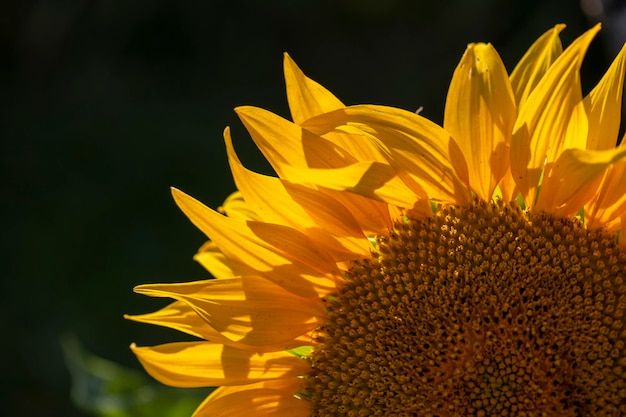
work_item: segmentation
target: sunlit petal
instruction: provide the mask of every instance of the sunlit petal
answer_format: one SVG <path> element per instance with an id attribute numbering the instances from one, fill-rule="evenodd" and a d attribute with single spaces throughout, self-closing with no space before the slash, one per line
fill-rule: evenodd
<path id="1" fill-rule="evenodd" d="M 446 102 L 444 121 L 444 129 L 451 134 L 461 148 L 469 169 L 469 180 L 472 191 L 479 197 L 485 200 L 490 199 L 496 186 L 505 174 L 509 165 L 509 152 L 510 140 L 516 115 L 516 109 L 513 95 L 505 66 L 491 44 L 470 44 L 455 71 L 450 85 Z"/>

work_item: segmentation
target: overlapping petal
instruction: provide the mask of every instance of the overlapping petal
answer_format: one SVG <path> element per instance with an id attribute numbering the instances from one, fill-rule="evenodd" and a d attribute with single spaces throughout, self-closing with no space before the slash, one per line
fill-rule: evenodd
<path id="1" fill-rule="evenodd" d="M 419 198 L 428 198 L 436 201 L 455 204 L 463 204 L 470 201 L 467 164 L 458 145 L 445 130 L 428 120 L 414 113 L 390 107 L 369 105 L 349 107 L 324 114 L 308 120 L 302 125 L 307 129 L 318 134 L 323 134 L 343 125 L 352 125 L 362 130 L 381 151 L 402 181 Z M 385 170 L 372 163 L 370 167 L 363 165 L 365 171 L 376 169 Z"/>
<path id="2" fill-rule="evenodd" d="M 258 174 L 248 170 L 242 165 L 234 150 L 228 128 L 224 133 L 229 161 L 236 185 L 262 221 L 290 226 L 304 233 L 331 253 L 336 260 L 353 259 L 356 255 L 369 255 L 371 248 L 361 228 L 350 212 L 345 207 L 329 196 L 309 187 L 282 179 Z"/>
<path id="3" fill-rule="evenodd" d="M 340 274 L 332 257 L 325 251 L 317 246 L 304 234 L 286 226 L 252 221 L 242 221 L 226 217 L 215 212 L 179 190 L 172 189 L 172 193 L 177 204 L 190 220 L 214 242 L 225 255 L 246 264 L 271 281 L 293 293 L 304 296 L 318 296 L 330 293 L 335 289 L 335 279 Z"/>
<path id="4" fill-rule="evenodd" d="M 169 305 L 155 312 L 141 315 L 124 315 L 125 318 L 133 321 L 156 325 L 177 330 L 210 342 L 223 344 L 237 349 L 259 353 L 266 352 L 273 352 L 291 349 L 302 346 L 313 346 L 317 344 L 311 332 L 304 333 L 287 342 L 268 343 L 261 345 L 248 344 L 243 341 L 233 341 L 209 325 L 206 320 L 199 316 L 194 308 L 186 302 L 180 301 L 175 301 Z"/>
<path id="5" fill-rule="evenodd" d="M 565 149 L 574 148 L 585 149 L 588 130 L 588 125 L 582 98 L 579 70 L 587 48 L 600 27 L 596 26 L 574 41 L 549 68 L 547 72 L 541 79 L 526 101 L 521 103 L 511 143 L 511 173 L 529 208 L 534 206 L 541 176 L 546 163 L 555 162 Z"/>
<path id="6" fill-rule="evenodd" d="M 140 285 L 134 289 L 138 293 L 155 297 L 168 297 L 187 303 L 210 326 L 231 341 L 256 346 L 261 350 L 263 346 L 283 344 L 284 350 L 291 340 L 314 329 L 320 325 L 318 320 L 323 314 L 322 303 L 318 297 L 300 297 L 261 277 L 248 276 L 244 277 L 218 279 L 171 284 L 156 284 Z M 274 300 L 280 300 L 279 304 Z"/>

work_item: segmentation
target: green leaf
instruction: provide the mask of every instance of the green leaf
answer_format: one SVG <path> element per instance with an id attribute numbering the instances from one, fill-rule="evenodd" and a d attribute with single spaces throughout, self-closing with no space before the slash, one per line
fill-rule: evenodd
<path id="1" fill-rule="evenodd" d="M 86 350 L 74 336 L 66 336 L 61 339 L 61 345 L 71 378 L 71 397 L 76 406 L 87 413 L 100 417 L 151 417 L 155 416 L 178 417 L 187 417 L 193 414 L 194 410 L 212 389 L 180 389 L 168 387 L 160 384 L 141 371 L 131 369 L 97 356 Z"/>

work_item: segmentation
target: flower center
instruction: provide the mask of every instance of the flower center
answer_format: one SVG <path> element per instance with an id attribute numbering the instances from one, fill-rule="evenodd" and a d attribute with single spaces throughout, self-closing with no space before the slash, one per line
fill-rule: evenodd
<path id="1" fill-rule="evenodd" d="M 626 253 L 617 246 L 614 235 L 602 230 L 589 230 L 580 222 L 543 213 L 523 212 L 517 205 L 476 201 L 467 207 L 444 206 L 430 218 L 397 223 L 389 236 L 378 238 L 378 253 L 367 259 L 353 262 L 345 283 L 327 303 L 328 320 L 319 330 L 320 345 L 312 353 L 306 391 L 312 402 L 312 416 L 467 416 L 526 415 L 573 416 L 626 415 L 626 282 Z"/>

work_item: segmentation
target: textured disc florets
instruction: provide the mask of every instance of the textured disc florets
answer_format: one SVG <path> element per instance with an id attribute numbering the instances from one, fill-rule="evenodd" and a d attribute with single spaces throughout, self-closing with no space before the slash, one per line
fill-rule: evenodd
<path id="1" fill-rule="evenodd" d="M 312 402 L 312 416 L 614 416 L 626 415 L 626 330 L 624 314 L 626 310 L 626 254 L 616 245 L 614 235 L 602 230 L 588 230 L 580 221 L 520 210 L 516 205 L 475 201 L 467 207 L 444 206 L 427 219 L 398 222 L 388 236 L 378 238 L 378 251 L 372 257 L 354 262 L 338 292 L 327 300 L 328 321 L 319 329 L 319 342 L 310 359 L 312 369 L 307 378 L 306 392 Z"/>

